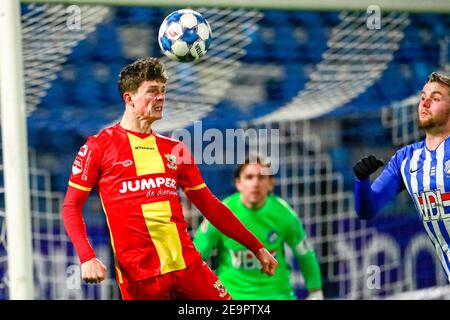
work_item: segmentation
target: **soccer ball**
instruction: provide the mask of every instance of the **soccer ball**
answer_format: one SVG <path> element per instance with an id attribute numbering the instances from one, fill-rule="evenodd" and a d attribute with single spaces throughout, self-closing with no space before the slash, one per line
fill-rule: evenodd
<path id="1" fill-rule="evenodd" d="M 210 46 L 212 38 L 212 33 L 208 22 L 203 16 L 194 10 L 187 9 L 183 9 L 172 12 L 168 15 L 161 24 L 158 37 L 159 46 L 165 55 L 174 60 L 184 62 L 196 61 L 206 54 Z"/>

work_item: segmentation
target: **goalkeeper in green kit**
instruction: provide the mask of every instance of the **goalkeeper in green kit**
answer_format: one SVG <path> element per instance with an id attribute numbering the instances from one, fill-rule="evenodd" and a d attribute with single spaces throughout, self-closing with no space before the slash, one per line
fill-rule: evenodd
<path id="1" fill-rule="evenodd" d="M 308 299 L 323 299 L 320 269 L 315 253 L 308 243 L 304 229 L 298 215 L 285 201 L 271 193 L 274 183 L 273 176 L 261 173 L 269 167 L 259 159 L 254 163 L 246 162 L 238 166 L 235 175 L 235 184 L 238 191 L 224 199 L 224 203 L 253 234 L 258 238 L 277 260 L 279 264 L 274 276 L 270 277 L 260 272 L 261 266 L 253 254 L 240 244 L 222 234 L 208 221 L 204 220 L 195 234 L 194 243 L 201 254 L 203 259 L 207 259 L 213 249 L 217 249 L 218 259 L 217 275 L 229 292 L 233 299 L 254 300 L 258 299 L 271 300 L 281 300 L 296 299 L 291 282 L 291 266 L 286 262 L 284 244 L 288 245 L 299 263 L 308 291 Z"/>

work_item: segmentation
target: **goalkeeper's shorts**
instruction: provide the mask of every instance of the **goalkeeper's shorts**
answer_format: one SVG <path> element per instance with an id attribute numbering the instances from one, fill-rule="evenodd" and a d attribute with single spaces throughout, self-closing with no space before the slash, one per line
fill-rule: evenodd
<path id="1" fill-rule="evenodd" d="M 202 259 L 198 258 L 184 269 L 167 273 L 146 279 L 134 282 L 119 284 L 122 297 L 125 300 L 220 300 L 231 300 L 231 297 L 216 275 Z"/>

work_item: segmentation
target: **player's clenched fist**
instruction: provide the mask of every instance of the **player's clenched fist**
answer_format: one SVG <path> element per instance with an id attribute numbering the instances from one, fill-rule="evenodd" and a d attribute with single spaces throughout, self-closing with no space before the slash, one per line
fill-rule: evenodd
<path id="1" fill-rule="evenodd" d="M 373 155 L 369 155 L 369 156 L 363 158 L 357 162 L 353 168 L 354 173 L 356 177 L 360 180 L 363 180 L 367 178 L 373 173 L 377 171 L 377 169 L 384 165 L 383 161 L 378 159 L 374 156 Z"/>
<path id="2" fill-rule="evenodd" d="M 106 267 L 99 259 L 95 258 L 92 259 L 85 262 L 81 265 L 81 273 L 82 279 L 88 283 L 99 283 L 105 279 L 106 277 Z"/>
<path id="3" fill-rule="evenodd" d="M 261 272 L 264 273 L 269 274 L 267 275 L 272 276 L 275 274 L 275 270 L 278 264 L 277 260 L 274 258 L 266 248 L 260 248 L 256 255 L 257 258 L 260 262 L 262 266 Z"/>

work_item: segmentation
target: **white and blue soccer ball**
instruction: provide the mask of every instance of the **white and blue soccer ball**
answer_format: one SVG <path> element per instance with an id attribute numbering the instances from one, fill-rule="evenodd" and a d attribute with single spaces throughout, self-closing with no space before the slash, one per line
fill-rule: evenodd
<path id="1" fill-rule="evenodd" d="M 199 13 L 190 9 L 182 9 L 170 13 L 164 20 L 161 25 L 159 30 L 158 41 L 161 49 L 165 55 L 174 60 L 184 62 L 196 61 L 205 55 L 210 46 L 212 38 L 212 34 L 210 26 L 206 19 Z"/>

